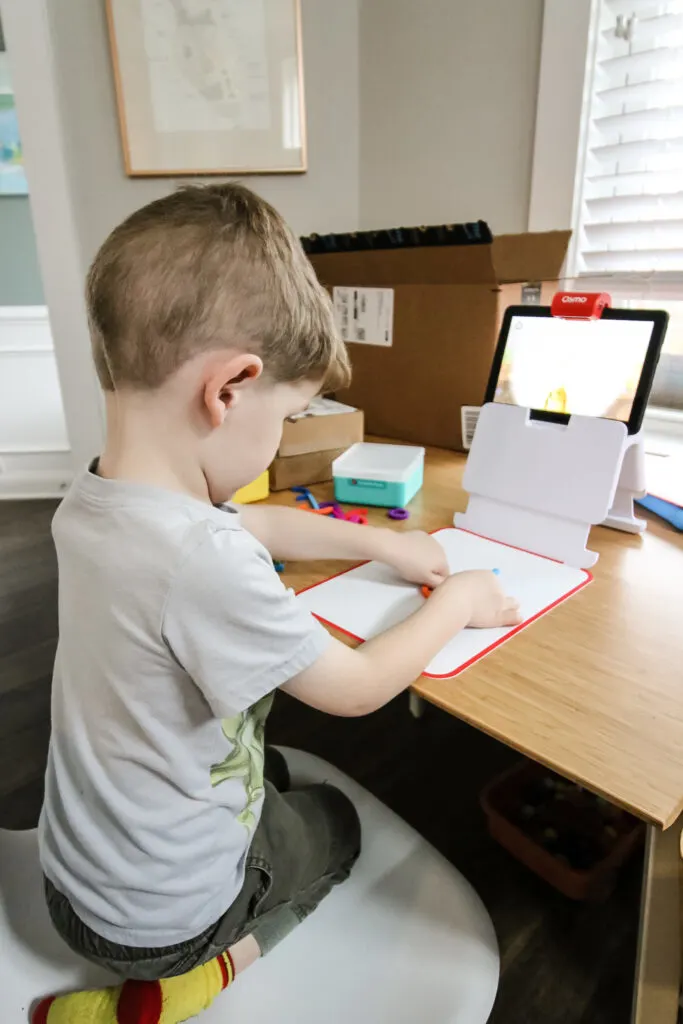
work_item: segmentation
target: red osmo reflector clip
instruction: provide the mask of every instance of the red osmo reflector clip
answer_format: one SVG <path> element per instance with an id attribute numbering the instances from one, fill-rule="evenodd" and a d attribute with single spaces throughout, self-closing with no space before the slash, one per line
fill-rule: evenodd
<path id="1" fill-rule="evenodd" d="M 551 314 L 555 317 L 588 321 L 600 318 L 604 309 L 611 305 L 611 296 L 604 292 L 596 293 L 559 292 L 553 298 L 551 306 Z"/>

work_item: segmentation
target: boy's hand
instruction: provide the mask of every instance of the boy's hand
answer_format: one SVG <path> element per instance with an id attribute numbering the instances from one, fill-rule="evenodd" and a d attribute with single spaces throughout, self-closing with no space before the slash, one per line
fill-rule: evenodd
<path id="1" fill-rule="evenodd" d="M 380 560 L 390 565 L 407 581 L 415 584 L 436 587 L 448 577 L 450 572 L 445 552 L 439 543 L 432 537 L 422 531 L 413 531 L 402 533 L 387 531 L 388 545 Z"/>
<path id="2" fill-rule="evenodd" d="M 485 570 L 477 570 L 457 573 L 444 582 L 432 595 L 429 602 L 430 606 L 443 603 L 452 606 L 454 616 L 459 616 L 466 608 L 467 626 L 475 628 L 508 627 L 518 625 L 522 620 L 518 602 L 504 593 L 495 574 Z"/>
<path id="3" fill-rule="evenodd" d="M 357 650 L 352 650 L 339 641 L 333 640 L 315 663 L 282 687 L 291 695 L 317 709 L 337 715 L 363 715 L 375 710 L 415 680 L 434 656 L 454 635 L 467 626 L 480 627 L 509 627 L 519 624 L 521 617 L 517 602 L 505 596 L 492 571 L 468 571 L 451 576 L 441 583 L 415 613 L 383 633 L 370 639 Z M 426 551 L 428 560 L 431 546 L 423 544 L 432 538 L 397 534 L 410 548 L 420 546 L 418 557 Z M 386 562 L 391 541 L 387 541 L 383 556 Z M 424 579 L 424 573 L 418 573 L 419 579 Z"/>

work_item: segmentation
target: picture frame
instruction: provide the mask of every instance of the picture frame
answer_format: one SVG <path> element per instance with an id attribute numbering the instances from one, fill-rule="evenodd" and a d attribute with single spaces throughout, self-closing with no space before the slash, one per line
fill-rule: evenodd
<path id="1" fill-rule="evenodd" d="M 0 21 L 0 197 L 9 196 L 28 196 L 28 184 L 23 164 L 23 152 L 7 55 Z"/>
<path id="2" fill-rule="evenodd" d="M 306 133 L 300 0 L 105 0 L 119 123 L 126 174 L 131 177 L 229 175 L 302 173 L 306 171 Z"/>

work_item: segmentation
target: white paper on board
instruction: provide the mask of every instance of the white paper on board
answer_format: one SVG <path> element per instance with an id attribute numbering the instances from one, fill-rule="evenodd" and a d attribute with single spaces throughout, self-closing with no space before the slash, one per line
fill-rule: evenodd
<path id="1" fill-rule="evenodd" d="M 393 324 L 394 290 L 390 288 L 379 288 L 335 286 L 333 290 L 333 301 L 336 321 L 342 338 L 345 342 L 390 347 L 393 343 Z"/>
<path id="2" fill-rule="evenodd" d="M 588 572 L 457 529 L 448 528 L 433 534 L 446 551 L 451 572 L 475 569 L 498 569 L 502 586 L 508 594 L 519 600 L 525 625 L 585 585 L 592 578 Z M 299 594 L 298 600 L 313 613 L 337 628 L 363 640 L 369 639 L 402 621 L 421 607 L 424 601 L 418 587 L 401 581 L 390 567 L 371 561 Z M 520 627 L 513 629 L 465 629 L 448 642 L 427 667 L 426 675 L 451 676 L 502 642 Z"/>

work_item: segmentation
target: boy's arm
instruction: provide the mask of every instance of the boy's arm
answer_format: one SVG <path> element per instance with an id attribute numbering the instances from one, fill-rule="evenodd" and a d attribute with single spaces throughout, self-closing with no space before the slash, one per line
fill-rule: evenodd
<path id="1" fill-rule="evenodd" d="M 339 559 L 356 561 L 377 560 L 393 566 L 404 578 L 412 582 L 436 586 L 448 576 L 449 570 L 444 551 L 434 539 L 418 531 L 402 533 L 392 530 L 359 525 L 323 516 L 308 514 L 302 510 L 264 505 L 247 505 L 240 508 L 243 526 L 254 536 L 276 557 L 291 560 Z"/>
<path id="2" fill-rule="evenodd" d="M 479 627 L 502 627 L 517 625 L 521 620 L 517 602 L 505 596 L 493 574 L 485 571 L 457 573 L 442 584 L 420 610 L 399 624 L 354 650 L 339 642 L 332 643 L 311 666 L 284 685 L 282 689 L 303 702 L 324 712 L 344 716 L 360 716 L 378 709 L 414 682 L 437 653 L 453 636 L 468 625 Z"/>

